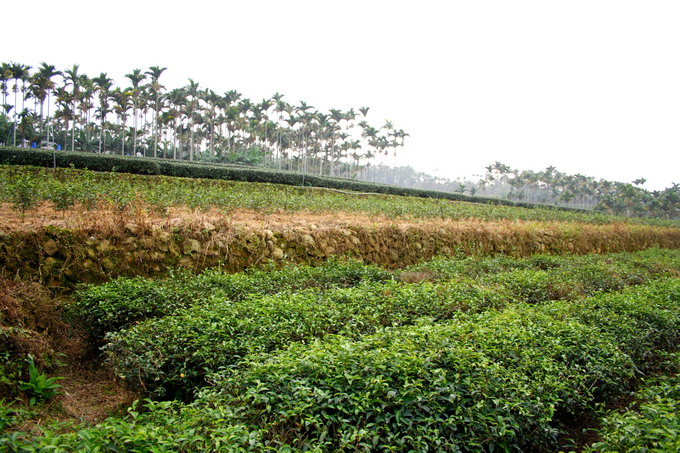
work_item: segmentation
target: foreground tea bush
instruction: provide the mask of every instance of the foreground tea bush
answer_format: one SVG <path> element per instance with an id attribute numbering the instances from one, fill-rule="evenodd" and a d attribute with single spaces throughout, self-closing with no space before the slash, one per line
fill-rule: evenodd
<path id="1" fill-rule="evenodd" d="M 621 395 L 640 369 L 660 351 L 652 347 L 646 355 L 635 355 L 637 339 L 626 334 L 616 335 L 615 323 L 628 332 L 646 325 L 645 344 L 673 350 L 679 345 L 660 340 L 671 338 L 680 326 L 680 279 L 659 281 L 578 302 L 570 311 L 568 302 L 552 302 L 541 305 L 521 305 L 504 310 L 458 316 L 455 322 L 434 324 L 426 319 L 412 326 L 387 328 L 357 339 L 333 336 L 307 344 L 297 343 L 283 351 L 251 357 L 236 370 L 220 372 L 211 377 L 216 383 L 189 406 L 174 402 L 149 402 L 147 412 L 132 411 L 127 419 L 109 419 L 98 426 L 66 434 L 50 428 L 39 439 L 19 434 L 0 442 L 9 451 L 104 451 L 321 451 L 556 451 L 560 416 L 582 412 Z M 616 307 L 617 315 L 612 322 L 603 317 L 605 310 Z M 601 314 L 591 317 L 590 310 Z"/>
<path id="2" fill-rule="evenodd" d="M 100 452 L 104 451 L 125 452 L 198 452 L 208 451 L 217 452 L 269 451 L 262 442 L 262 434 L 259 430 L 250 428 L 236 421 L 230 407 L 214 408 L 205 407 L 195 408 L 174 402 L 157 402 L 146 400 L 143 406 L 135 402 L 124 419 L 111 417 L 93 427 L 58 424 L 43 427 L 40 438 L 32 439 L 36 433 L 16 432 L 9 434 L 0 433 L 0 451 L 16 453 L 41 452 Z"/>
<path id="3" fill-rule="evenodd" d="M 620 451 L 635 452 L 671 452 L 680 451 L 680 391 L 680 377 L 674 376 L 655 379 L 643 386 L 635 395 L 635 407 L 621 413 L 614 411 L 610 412 L 602 421 L 602 427 L 597 431 L 602 440 L 595 443 L 585 451 L 592 452 L 616 452 Z M 680 356 L 675 355 L 675 372 L 680 368 Z"/>
<path id="4" fill-rule="evenodd" d="M 446 324 L 423 324 L 408 328 L 386 330 L 359 341 L 336 338 L 306 346 L 296 345 L 275 355 L 252 361 L 247 368 L 218 380 L 213 392 L 202 397 L 213 404 L 231 404 L 245 408 L 241 418 L 264 428 L 271 443 L 292 443 L 296 448 L 319 447 L 326 451 L 378 450 L 396 445 L 398 450 L 426 450 L 434 448 L 450 451 L 535 450 L 555 448 L 556 414 L 577 414 L 621 394 L 644 361 L 654 358 L 654 348 L 644 358 L 636 354 L 638 338 L 614 334 L 609 320 L 588 314 L 599 307 L 618 308 L 616 323 L 625 330 L 633 330 L 647 323 L 644 345 L 668 349 L 678 347 L 680 280 L 654 282 L 646 287 L 586 300 L 571 310 L 572 317 L 554 317 L 566 304 L 560 301 L 543 306 L 518 306 L 499 312 L 491 311 Z M 675 337 L 675 342 L 669 345 L 661 339 Z"/>
<path id="5" fill-rule="evenodd" d="M 304 341 L 333 333 L 345 332 L 353 335 L 369 333 L 380 327 L 409 324 L 419 317 L 426 316 L 445 320 L 463 311 L 475 312 L 518 302 L 536 303 L 553 299 L 573 300 L 598 291 L 614 290 L 628 283 L 635 283 L 663 275 L 662 271 L 635 272 L 636 280 L 629 282 L 613 269 L 596 265 L 575 265 L 568 262 L 574 258 L 552 258 L 563 265 L 546 271 L 518 270 L 484 276 L 482 286 L 464 280 L 429 284 L 362 285 L 353 289 L 327 292 L 310 291 L 271 297 L 257 297 L 258 292 L 266 292 L 267 287 L 257 286 L 279 280 L 279 289 L 305 281 L 301 276 L 324 273 L 327 282 L 339 282 L 328 278 L 329 274 L 347 278 L 348 269 L 331 266 L 332 272 L 325 268 L 299 268 L 293 279 L 286 272 L 267 274 L 256 272 L 262 277 L 253 281 L 242 275 L 230 275 L 214 272 L 195 277 L 180 285 L 182 291 L 173 290 L 172 286 L 156 286 L 150 281 L 142 281 L 142 295 L 135 293 L 137 280 L 119 280 L 143 307 L 155 307 L 175 315 L 142 323 L 107 338 L 106 352 L 116 371 L 132 386 L 159 396 L 192 394 L 195 387 L 203 385 L 206 373 L 225 366 L 232 366 L 250 354 L 280 349 L 295 341 Z M 102 295 L 95 286 L 93 291 L 116 318 L 121 311 L 108 308 L 112 299 L 128 310 L 127 299 L 114 299 L 107 290 Z M 364 276 L 367 281 L 383 279 L 390 275 L 370 268 L 362 274 L 358 268 L 350 267 L 354 277 Z M 198 298 L 202 302 L 183 311 L 165 301 L 186 294 L 183 304 L 190 305 Z M 120 290 L 110 284 L 102 287 Z M 239 294 L 251 294 L 244 300 Z M 93 325 L 103 322 L 93 319 Z M 589 282 L 584 275 L 593 277 Z"/>
<path id="6" fill-rule="evenodd" d="M 318 267 L 307 266 L 287 267 L 281 270 L 254 270 L 237 274 L 229 274 L 218 269 L 212 269 L 198 275 L 182 270 L 172 272 L 163 280 L 140 278 L 119 278 L 105 284 L 87 286 L 76 293 L 75 302 L 71 307 L 71 314 L 80 320 L 94 341 L 100 341 L 107 332 L 112 332 L 145 319 L 169 315 L 180 309 L 211 299 L 217 299 L 238 301 L 248 297 L 287 291 L 294 291 L 312 287 L 324 289 L 353 286 L 361 282 L 384 282 L 393 278 L 390 272 L 375 266 L 365 265 L 357 261 L 342 262 L 331 260 Z"/>
<path id="7" fill-rule="evenodd" d="M 394 283 L 362 285 L 354 288 L 331 290 L 326 292 L 310 289 L 296 293 L 257 297 L 236 301 L 215 297 L 203 304 L 179 311 L 172 316 L 147 321 L 108 336 L 105 351 L 116 372 L 130 385 L 158 396 L 191 396 L 195 387 L 203 385 L 206 374 L 224 367 L 232 367 L 249 355 L 281 349 L 294 342 L 304 342 L 336 333 L 352 336 L 371 333 L 382 327 L 411 324 L 418 318 L 426 316 L 438 319 L 448 319 L 463 310 L 477 311 L 503 306 L 508 297 L 498 291 L 478 287 L 468 282 L 449 282 L 441 284 L 406 285 Z"/>
<path id="8" fill-rule="evenodd" d="M 376 266 L 364 265 L 357 261 L 340 262 L 332 260 L 317 267 L 308 266 L 288 267 L 281 270 L 254 270 L 237 274 L 228 274 L 218 269 L 213 269 L 197 275 L 186 271 L 171 272 L 167 278 L 156 280 L 141 278 L 119 278 L 105 284 L 87 286 L 78 291 L 70 313 L 80 319 L 95 342 L 101 342 L 104 335 L 148 318 L 160 317 L 171 314 L 180 309 L 205 302 L 208 297 L 240 300 L 247 296 L 299 290 L 309 287 L 325 289 L 352 286 L 362 282 L 383 282 L 394 279 L 419 281 L 423 279 L 442 280 L 466 277 L 481 279 L 484 283 L 508 288 L 515 300 L 533 302 L 589 296 L 601 291 L 612 291 L 628 285 L 639 284 L 657 277 L 676 275 L 680 272 L 680 251 L 654 249 L 641 252 L 586 256 L 559 256 L 541 255 L 525 259 L 506 257 L 435 259 L 396 273 L 389 272 Z"/>
<path id="9" fill-rule="evenodd" d="M 640 373 L 646 372 L 655 366 L 655 351 L 660 350 L 671 351 L 680 344 L 680 278 L 661 280 L 637 287 L 628 288 L 620 293 L 605 294 L 591 299 L 567 302 L 558 301 L 535 308 L 557 319 L 572 320 L 590 325 L 596 325 L 601 331 L 615 340 L 621 350 L 633 359 Z"/>

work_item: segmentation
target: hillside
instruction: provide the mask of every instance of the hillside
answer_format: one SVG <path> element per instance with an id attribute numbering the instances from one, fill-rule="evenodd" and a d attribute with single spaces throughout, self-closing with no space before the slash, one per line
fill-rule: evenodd
<path id="1" fill-rule="evenodd" d="M 53 444 L 65 451 L 98 449 L 180 451 L 357 451 L 429 449 L 476 451 L 519 449 L 525 451 L 586 450 L 596 442 L 611 442 L 616 425 L 598 424 L 607 409 L 630 408 L 628 421 L 644 419 L 649 442 L 667 442 L 654 432 L 657 420 L 638 412 L 638 402 L 658 391 L 674 405 L 680 325 L 680 224 L 676 221 L 616 217 L 586 212 L 277 184 L 0 165 L 0 252 L 2 293 L 0 351 L 4 360 L 0 385 L 0 451 L 38 451 Z M 65 377 L 55 389 L 40 377 Z M 35 357 L 36 371 L 29 376 L 27 353 Z"/>

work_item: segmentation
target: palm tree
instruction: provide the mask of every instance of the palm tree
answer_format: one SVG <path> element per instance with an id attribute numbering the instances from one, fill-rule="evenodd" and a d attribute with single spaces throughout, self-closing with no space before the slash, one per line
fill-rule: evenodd
<path id="1" fill-rule="evenodd" d="M 34 76 L 35 95 L 36 99 L 40 104 L 40 119 L 46 126 L 46 139 L 49 144 L 50 138 L 49 128 L 50 118 L 50 101 L 51 93 L 54 89 L 56 85 L 52 78 L 58 75 L 62 75 L 62 72 L 56 70 L 55 66 L 46 64 L 45 62 L 42 62 L 37 72 Z M 45 100 L 47 100 L 47 118 L 44 120 L 44 108 Z"/>
<path id="2" fill-rule="evenodd" d="M 81 123 L 83 126 L 81 134 L 84 133 L 84 142 L 81 142 L 81 149 L 85 150 L 89 150 L 87 146 L 83 145 L 91 143 L 91 133 L 93 132 L 94 126 L 91 120 L 91 111 L 94 107 L 93 99 L 96 92 L 96 87 L 93 80 L 83 73 L 80 80 L 81 87 L 80 94 L 80 99 Z"/>
<path id="3" fill-rule="evenodd" d="M 65 71 L 64 82 L 65 82 L 65 86 L 72 85 L 71 95 L 72 99 L 71 100 L 73 104 L 71 110 L 73 117 L 72 123 L 73 128 L 72 132 L 71 151 L 75 151 L 75 132 L 77 119 L 76 114 L 76 102 L 80 95 L 80 87 L 81 75 L 77 73 L 80 65 L 74 64 L 72 68 Z"/>
<path id="4" fill-rule="evenodd" d="M 13 74 L 12 67 L 10 64 L 3 62 L 0 66 L 0 90 L 2 93 L 2 105 L 4 106 L 7 104 L 8 86 L 7 82 L 11 79 Z"/>
<path id="5" fill-rule="evenodd" d="M 283 119 L 282 113 L 286 110 L 287 105 L 283 98 L 285 96 L 277 92 L 272 96 L 272 100 L 275 106 L 275 110 L 277 114 L 275 123 L 276 127 L 276 154 L 278 162 L 277 163 L 279 169 L 283 168 L 282 167 L 281 140 L 281 123 L 280 123 Z"/>
<path id="6" fill-rule="evenodd" d="M 114 111 L 117 115 L 118 119 L 118 123 L 121 133 L 121 155 L 124 155 L 125 136 L 125 132 L 127 125 L 128 115 L 131 105 L 131 95 L 130 91 L 124 91 L 118 88 L 110 92 L 111 98 L 115 101 Z"/>
<path id="7" fill-rule="evenodd" d="M 55 88 L 55 93 L 57 105 L 55 116 L 58 125 L 65 124 L 65 129 L 63 135 L 63 149 L 66 149 L 66 141 L 68 136 L 69 126 L 72 121 L 74 121 L 74 113 L 72 109 L 73 103 L 73 94 L 66 89 L 65 86 L 60 86 Z M 61 134 L 61 129 L 58 127 L 58 133 Z"/>
<path id="8" fill-rule="evenodd" d="M 13 142 L 13 146 L 16 146 L 16 134 L 18 115 L 18 104 L 17 95 L 20 90 L 18 84 L 19 79 L 24 80 L 28 77 L 28 71 L 30 70 L 30 66 L 28 66 L 18 63 L 14 62 L 10 62 L 9 67 L 9 71 L 11 74 L 10 78 L 14 79 L 14 84 L 12 89 L 14 93 L 14 125 Z"/>
<path id="9" fill-rule="evenodd" d="M 105 128 L 107 115 L 112 111 L 109 104 L 110 96 L 110 92 L 113 85 L 113 79 L 109 78 L 106 73 L 100 73 L 100 75 L 92 79 L 95 84 L 99 97 L 99 107 L 96 113 L 97 116 L 100 120 L 100 128 L 98 152 L 101 153 L 106 151 L 105 147 L 106 147 L 104 138 L 106 133 Z"/>
<path id="10" fill-rule="evenodd" d="M 189 83 L 184 89 L 186 96 L 184 113 L 187 118 L 190 136 L 189 153 L 189 160 L 194 161 L 194 140 L 195 136 L 194 123 L 198 111 L 200 106 L 199 99 L 199 84 L 190 78 Z"/>
<path id="11" fill-rule="evenodd" d="M 215 128 L 215 121 L 217 117 L 217 107 L 222 98 L 212 90 L 206 89 L 200 92 L 202 99 L 206 104 L 206 111 L 208 122 L 210 126 L 210 140 L 209 138 L 210 145 L 209 150 L 210 156 L 214 156 Z"/>
<path id="12" fill-rule="evenodd" d="M 149 70 L 145 73 L 151 77 L 151 90 L 154 96 L 154 123 L 153 127 L 154 133 L 154 145 L 153 156 L 157 158 L 157 150 L 159 137 L 158 130 L 158 119 L 161 106 L 161 91 L 164 87 L 158 82 L 161 75 L 167 68 L 165 67 L 161 68 L 157 66 L 151 66 Z"/>
<path id="13" fill-rule="evenodd" d="M 137 122 L 137 108 L 139 103 L 140 87 L 140 83 L 146 78 L 146 74 L 142 74 L 141 69 L 134 69 L 131 74 L 126 74 L 125 77 L 129 79 L 133 85 L 131 93 L 133 102 L 133 113 L 134 117 L 133 122 L 134 129 L 133 146 L 132 154 L 136 156 L 137 135 L 137 131 L 138 127 Z"/>
<path id="14" fill-rule="evenodd" d="M 178 159 L 177 151 L 178 131 L 180 130 L 181 118 L 186 99 L 184 90 L 180 88 L 176 88 L 171 90 L 165 97 L 169 105 L 169 109 L 164 120 L 168 123 L 173 122 L 173 135 L 172 139 L 173 147 L 173 159 Z M 181 148 L 181 139 L 179 145 Z"/>

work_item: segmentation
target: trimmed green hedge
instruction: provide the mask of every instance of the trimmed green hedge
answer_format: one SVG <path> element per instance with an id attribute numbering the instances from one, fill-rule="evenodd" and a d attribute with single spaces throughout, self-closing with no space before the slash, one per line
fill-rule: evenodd
<path id="1" fill-rule="evenodd" d="M 148 402 L 146 411 L 131 410 L 128 418 L 109 418 L 99 425 L 62 435 L 63 427 L 49 427 L 41 437 L 21 432 L 0 440 L 0 446 L 10 451 L 225 451 L 337 452 L 376 451 L 433 451 L 470 452 L 509 451 L 557 451 L 560 419 L 596 409 L 600 403 L 613 401 L 630 390 L 630 380 L 663 350 L 678 350 L 680 279 L 660 281 L 575 303 L 553 302 L 542 305 L 522 305 L 503 310 L 460 316 L 454 322 L 435 324 L 425 320 L 414 326 L 388 328 L 358 339 L 333 335 L 310 344 L 297 343 L 284 351 L 252 357 L 237 370 L 226 370 L 213 376 L 214 385 L 189 406 L 174 402 Z M 677 430 L 674 401 L 663 401 L 651 410 L 662 410 L 652 415 L 670 424 L 625 423 L 641 428 L 646 444 L 660 448 L 677 444 L 667 435 L 660 444 L 657 429 Z M 602 451 L 617 447 L 618 433 L 601 443 Z M 676 400 L 677 389 L 663 390 L 663 396 Z M 619 433 L 635 444 L 630 430 Z"/>
<path id="2" fill-rule="evenodd" d="M 675 452 L 680 451 L 680 386 L 680 376 L 675 374 L 670 376 L 652 379 L 643 386 L 635 395 L 635 399 L 626 412 L 610 411 L 603 419 L 597 433 L 601 440 L 595 443 L 584 451 L 591 453 L 614 453 L 623 451 L 640 453 L 657 452 Z M 680 354 L 671 354 L 671 370 L 677 373 L 680 369 Z"/>
<path id="3" fill-rule="evenodd" d="M 248 298 L 232 301 L 219 296 L 208 297 L 200 304 L 165 317 L 146 321 L 106 336 L 107 343 L 103 348 L 112 367 L 131 387 L 159 396 L 191 397 L 197 387 L 205 386 L 207 373 L 237 366 L 245 357 L 284 348 L 295 342 L 304 342 L 338 333 L 356 337 L 386 327 L 412 324 L 416 319 L 424 316 L 436 319 L 450 319 L 462 310 L 478 311 L 503 306 L 508 297 L 500 291 L 484 289 L 467 282 L 448 282 L 444 284 L 424 284 L 368 283 L 355 287 L 322 292 L 317 289 L 309 289 L 298 292 Z"/>
<path id="4" fill-rule="evenodd" d="M 112 171 L 148 175 L 161 175 L 192 178 L 221 179 L 226 180 L 320 187 L 344 190 L 426 198 L 432 198 L 479 203 L 522 207 L 586 212 L 590 211 L 544 205 L 538 205 L 493 198 L 467 196 L 463 194 L 406 188 L 339 178 L 327 177 L 283 171 L 239 166 L 220 166 L 159 159 L 64 151 L 52 151 L 5 147 L 0 147 L 0 165 L 23 165 L 43 167 L 71 167 L 108 172 Z"/>
<path id="5" fill-rule="evenodd" d="M 105 284 L 84 286 L 75 294 L 75 301 L 70 307 L 70 313 L 79 319 L 95 343 L 100 343 L 105 334 L 144 320 L 169 315 L 180 309 L 218 299 L 237 301 L 249 297 L 280 292 L 292 292 L 311 287 L 327 289 L 353 286 L 365 282 L 384 282 L 421 274 L 435 280 L 469 278 L 478 279 L 484 284 L 506 288 L 514 301 L 530 302 L 534 303 L 554 299 L 566 299 L 589 296 L 604 291 L 612 291 L 653 279 L 680 274 L 680 251 L 673 250 L 650 249 L 642 252 L 579 256 L 560 256 L 540 255 L 525 259 L 506 257 L 462 258 L 437 258 L 412 267 L 402 272 L 392 272 L 356 261 L 328 261 L 318 266 L 293 266 L 278 270 L 250 270 L 243 273 L 231 274 L 219 269 L 211 269 L 197 275 L 187 271 L 172 271 L 164 279 L 130 278 L 118 278 Z"/>
<path id="6" fill-rule="evenodd" d="M 318 266 L 290 266 L 280 270 L 266 269 L 254 269 L 241 273 L 231 274 L 219 269 L 210 269 L 198 275 L 186 270 L 173 270 L 162 281 L 139 277 L 131 278 L 118 278 L 104 284 L 81 287 L 75 294 L 75 301 L 69 308 L 69 313 L 80 321 L 94 343 L 101 342 L 105 334 L 147 319 L 169 315 L 180 309 L 204 303 L 214 299 L 237 301 L 253 296 L 295 291 L 307 288 L 329 289 L 353 286 L 363 282 L 386 282 L 393 278 L 392 273 L 376 266 L 364 264 L 358 261 L 344 261 L 330 260 Z"/>
<path id="7" fill-rule="evenodd" d="M 242 408 L 238 420 L 259 426 L 273 445 L 292 444 L 294 449 L 319 448 L 324 451 L 381 451 L 391 446 L 400 451 L 428 451 L 432 448 L 449 451 L 554 451 L 559 417 L 567 414 L 571 417 L 596 408 L 599 402 L 611 401 L 629 389 L 629 381 L 661 350 L 674 350 L 678 344 L 680 279 L 658 281 L 648 285 L 590 299 L 574 305 L 560 301 L 543 306 L 524 305 L 462 317 L 450 323 L 436 324 L 422 323 L 413 327 L 388 329 L 357 341 L 337 336 L 311 345 L 295 345 L 274 355 L 257 358 L 237 373 L 225 373 L 201 399 L 204 403 Z M 617 313 L 613 320 L 606 317 L 610 311 Z M 640 343 L 649 353 L 640 355 Z M 626 334 L 637 330 L 639 338 Z"/>

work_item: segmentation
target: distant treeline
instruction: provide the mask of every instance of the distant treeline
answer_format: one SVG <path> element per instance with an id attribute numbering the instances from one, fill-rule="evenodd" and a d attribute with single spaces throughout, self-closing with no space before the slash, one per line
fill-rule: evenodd
<path id="1" fill-rule="evenodd" d="M 16 147 L 32 147 L 181 160 L 246 164 L 313 174 L 353 178 L 363 166 L 389 155 L 393 160 L 409 134 L 388 120 L 372 125 L 368 116 L 370 108 L 365 106 L 344 110 L 333 108 L 323 112 L 302 101 L 290 104 L 280 92 L 260 101 L 250 100 L 235 89 L 219 94 L 191 79 L 183 87 L 168 89 L 162 84 L 161 76 L 167 68 L 152 65 L 148 70 L 134 69 L 118 84 L 104 72 L 94 77 L 83 73 L 77 64 L 63 71 L 44 62 L 37 68 L 14 62 L 0 64 L 0 145 Z"/>
<path id="2" fill-rule="evenodd" d="M 448 179 L 417 171 L 410 167 L 369 166 L 361 170 L 359 178 L 366 181 L 394 184 L 405 187 L 465 194 L 473 196 L 491 197 L 520 202 L 544 204 L 590 210 L 617 215 L 674 219 L 680 218 L 680 184 L 673 183 L 671 187 L 658 191 L 649 191 L 639 187 L 647 181 L 642 177 L 630 183 L 609 181 L 579 174 L 573 175 L 561 172 L 551 166 L 542 171 L 517 170 L 499 162 L 486 166 L 486 174 L 476 179 Z"/>

